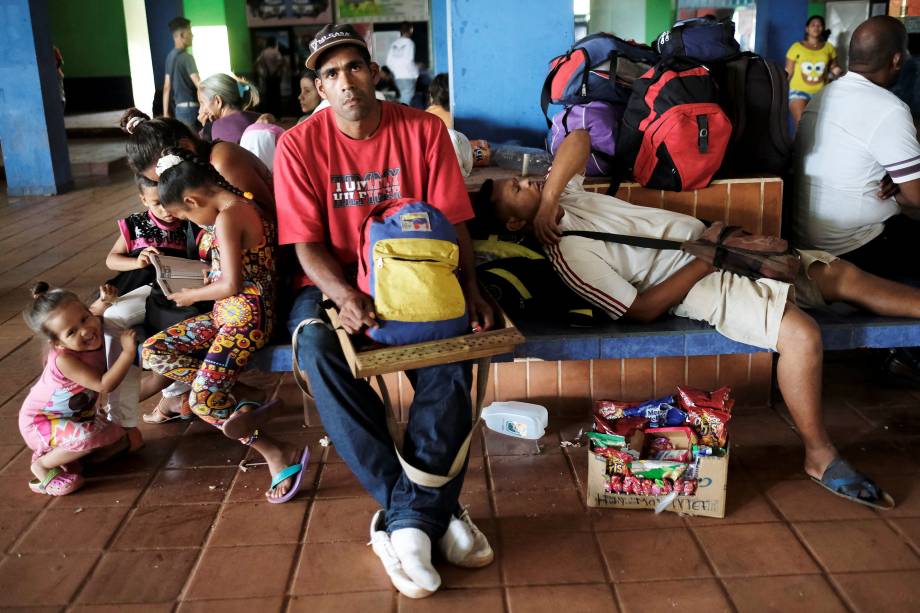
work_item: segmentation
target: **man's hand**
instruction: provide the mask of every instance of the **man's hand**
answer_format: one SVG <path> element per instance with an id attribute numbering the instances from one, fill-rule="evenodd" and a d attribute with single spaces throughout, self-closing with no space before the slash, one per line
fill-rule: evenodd
<path id="1" fill-rule="evenodd" d="M 376 315 L 373 301 L 370 297 L 356 290 L 349 293 L 348 297 L 340 304 L 337 305 L 339 310 L 339 321 L 345 331 L 350 334 L 356 334 L 364 327 L 374 328 L 379 327 L 375 319 Z"/>
<path id="2" fill-rule="evenodd" d="M 183 289 L 179 291 L 168 295 L 167 298 L 173 301 L 177 306 L 182 307 L 190 306 L 196 302 L 193 291 L 189 289 Z"/>
<path id="3" fill-rule="evenodd" d="M 151 254 L 155 254 L 159 255 L 160 253 L 156 248 L 151 246 L 152 247 L 147 247 L 140 252 L 137 257 L 137 265 L 139 269 L 145 268 L 151 264 L 150 257 Z"/>
<path id="4" fill-rule="evenodd" d="M 559 210 L 559 206 L 558 201 L 543 199 L 533 222 L 534 233 L 537 239 L 543 244 L 552 245 L 556 244 L 560 241 L 562 236 L 558 226 Z"/>
<path id="5" fill-rule="evenodd" d="M 898 184 L 894 183 L 890 175 L 886 173 L 882 180 L 879 182 L 880 186 L 879 192 L 877 194 L 878 198 L 882 200 L 888 199 L 897 195 L 900 191 Z"/>
<path id="6" fill-rule="evenodd" d="M 492 328 L 494 324 L 494 314 L 491 304 L 482 297 L 478 287 L 470 287 L 465 289 L 465 295 L 469 311 L 470 324 L 473 332 L 481 332 L 486 331 Z"/>

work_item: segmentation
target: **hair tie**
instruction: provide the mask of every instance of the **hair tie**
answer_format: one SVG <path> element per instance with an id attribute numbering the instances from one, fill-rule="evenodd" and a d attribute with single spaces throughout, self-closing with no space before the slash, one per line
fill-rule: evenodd
<path id="1" fill-rule="evenodd" d="M 245 191 L 242 194 L 245 199 L 249 200 L 253 200 L 254 198 L 253 192 Z"/>
<path id="2" fill-rule="evenodd" d="M 155 171 L 158 177 L 162 176 L 163 173 L 169 169 L 182 163 L 184 161 L 180 156 L 173 154 L 163 156 L 157 161 Z"/>
<path id="3" fill-rule="evenodd" d="M 237 82 L 239 95 L 242 97 L 250 88 L 250 86 L 241 82 Z"/>
<path id="4" fill-rule="evenodd" d="M 141 116 L 135 116 L 128 120 L 125 127 L 126 131 L 130 134 L 134 134 L 134 130 L 138 125 L 147 120 Z"/>

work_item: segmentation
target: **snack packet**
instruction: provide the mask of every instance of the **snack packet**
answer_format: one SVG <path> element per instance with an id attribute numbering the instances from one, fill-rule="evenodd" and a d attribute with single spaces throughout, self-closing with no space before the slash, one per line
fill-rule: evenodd
<path id="1" fill-rule="evenodd" d="M 684 449 L 672 449 L 668 450 L 660 450 L 652 454 L 652 459 L 657 460 L 678 462 L 687 463 L 691 462 L 691 451 Z"/>
<path id="2" fill-rule="evenodd" d="M 640 460 L 630 462 L 629 467 L 630 472 L 635 476 L 653 480 L 666 478 L 677 479 L 683 474 L 687 467 L 686 463 L 681 462 L 654 460 Z"/>
<path id="3" fill-rule="evenodd" d="M 699 407 L 688 410 L 689 423 L 699 436 L 699 445 L 722 448 L 727 443 L 727 424 L 731 417 L 730 412 L 704 407 Z"/>
<path id="4" fill-rule="evenodd" d="M 731 396 L 731 388 L 727 387 L 722 387 L 709 392 L 689 387 L 678 386 L 678 400 L 681 407 L 688 412 L 691 408 L 708 408 L 721 410 L 730 412 L 734 404 L 734 400 Z"/>
<path id="5" fill-rule="evenodd" d="M 626 407 L 621 410 L 624 417 L 640 416 L 649 420 L 649 425 L 654 428 L 664 426 L 676 426 L 684 424 L 686 420 L 686 412 L 677 407 L 673 395 L 660 398 L 648 401 L 632 407 Z"/>

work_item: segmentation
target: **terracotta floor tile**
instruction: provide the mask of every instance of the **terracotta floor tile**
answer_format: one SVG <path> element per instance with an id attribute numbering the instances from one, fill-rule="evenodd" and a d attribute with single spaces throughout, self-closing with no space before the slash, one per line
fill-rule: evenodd
<path id="1" fill-rule="evenodd" d="M 495 558 L 492 563 L 484 567 L 476 569 L 462 568 L 445 562 L 437 552 L 435 555 L 435 564 L 442 580 L 442 589 L 460 589 L 490 587 L 498 587 L 502 585 L 500 557 L 501 553 L 498 522 L 485 520 L 475 522 L 484 534 L 495 552 Z"/>
<path id="2" fill-rule="evenodd" d="M 377 592 L 364 592 L 307 596 L 300 596 L 291 599 L 287 613 L 318 613 L 326 611 L 333 611 L 337 613 L 394 613 L 397 608 L 397 592 L 392 590 Z"/>
<path id="3" fill-rule="evenodd" d="M 499 491 L 517 491 L 532 490 L 565 489 L 576 484 L 568 464 L 562 454 L 549 454 L 536 456 L 505 456 L 489 457 L 489 464 L 494 490 Z"/>
<path id="4" fill-rule="evenodd" d="M 200 600 L 269 597 L 284 593 L 289 578 L 296 548 L 294 545 L 270 545 L 272 546 L 212 548 L 205 549 L 184 596 L 184 600 Z"/>
<path id="5" fill-rule="evenodd" d="M 336 543 L 313 543 L 304 545 L 291 592 L 296 595 L 327 594 L 350 592 L 391 590 L 391 584 L 379 559 L 365 543 L 351 542 L 340 542 Z"/>
<path id="6" fill-rule="evenodd" d="M 920 518 L 893 518 L 891 522 L 899 532 L 905 536 L 909 541 L 913 543 L 914 547 L 920 550 Z"/>
<path id="7" fill-rule="evenodd" d="M 895 508 L 884 512 L 885 517 L 920 517 L 920 479 L 912 478 L 905 478 L 900 476 L 880 474 L 874 477 L 879 486 L 891 495 L 896 504 Z"/>
<path id="8" fill-rule="evenodd" d="M 74 494 L 55 498 L 52 504 L 52 508 L 85 508 L 95 506 L 112 506 L 131 507 L 142 493 L 150 478 L 149 474 L 120 477 L 87 479 L 86 483 L 83 488 Z"/>
<path id="9" fill-rule="evenodd" d="M 723 525 L 780 521 L 780 517 L 776 514 L 765 496 L 760 492 L 746 472 L 738 470 L 734 473 L 730 470 L 728 480 L 725 519 L 691 516 L 686 518 L 689 526 Z"/>
<path id="10" fill-rule="evenodd" d="M 500 555 L 506 585 L 531 585 L 605 582 L 606 578 L 593 534 L 573 532 L 566 533 L 557 531 L 538 534 L 527 532 L 501 530 Z"/>
<path id="11" fill-rule="evenodd" d="M 358 498 L 349 498 L 322 500 L 316 500 L 310 512 L 305 541 L 309 543 L 347 541 L 354 541 L 367 542 L 369 538 L 369 526 L 372 515 L 379 509 L 379 504 L 368 496 Z"/>
<path id="12" fill-rule="evenodd" d="M 116 550 L 200 547 L 213 524 L 220 506 L 216 504 L 198 504 L 191 505 L 155 506 L 141 507 L 134 510 L 116 540 L 112 548 Z"/>
<path id="13" fill-rule="evenodd" d="M 804 456 L 804 451 L 800 444 L 790 445 L 784 445 L 738 444 L 732 443 L 731 456 L 731 462 L 738 462 L 751 476 L 756 482 L 796 479 L 805 479 L 806 475 L 803 470 Z"/>
<path id="14" fill-rule="evenodd" d="M 915 456 L 902 450 L 890 441 L 859 441 L 852 444 L 839 447 L 840 454 L 845 458 L 857 469 L 877 479 L 887 475 L 916 475 L 920 470 L 920 464 Z"/>
<path id="15" fill-rule="evenodd" d="M 32 450 L 23 446 L 13 459 L 12 458 L 0 472 L 0 477 L 9 477 L 28 482 L 34 477 L 30 467 L 31 465 Z"/>
<path id="16" fill-rule="evenodd" d="M 876 406 L 862 406 L 856 409 L 863 417 L 881 428 L 885 428 L 892 433 L 911 433 L 915 436 L 920 430 L 920 415 L 917 410 L 916 402 L 909 406 L 894 407 Z"/>
<path id="17" fill-rule="evenodd" d="M 605 561 L 614 582 L 660 580 L 712 577 L 712 573 L 701 551 L 686 528 L 677 529 L 635 530 L 628 532 L 604 532 L 597 535 Z"/>
<path id="18" fill-rule="evenodd" d="M 733 602 L 739 611 L 761 613 L 784 613 L 788 611 L 808 611 L 812 613 L 842 613 L 848 610 L 822 575 L 806 575 L 801 576 L 762 577 L 726 579 L 724 583 Z"/>
<path id="19" fill-rule="evenodd" d="M 198 434 L 185 434 L 167 462 L 166 468 L 223 467 L 233 466 L 241 461 L 248 449 L 237 441 L 228 438 L 213 428 L 209 432 Z"/>
<path id="20" fill-rule="evenodd" d="M 123 552 L 107 552 L 80 594 L 78 602 L 91 604 L 138 603 L 168 602 L 177 598 L 199 554 L 197 548 L 187 550 L 170 550 Z"/>
<path id="21" fill-rule="evenodd" d="M 11 460 L 26 449 L 24 445 L 21 443 L 19 444 L 8 444 L 10 445 L 0 444 L 0 469 L 4 469 Z M 0 474 L 5 474 L 3 470 L 0 470 Z"/>
<path id="22" fill-rule="evenodd" d="M 550 526 L 568 531 L 592 531 L 592 524 L 590 516 L 581 502 L 581 494 L 576 488 L 569 489 L 516 492 L 495 492 L 496 517 L 502 520 L 502 525 L 514 530 L 542 532 Z"/>
<path id="23" fill-rule="evenodd" d="M 485 466 L 485 460 L 481 457 L 470 457 L 467 470 L 464 476 L 464 480 L 462 493 L 487 491 L 488 487 Z"/>
<path id="24" fill-rule="evenodd" d="M 99 605 L 79 605 L 69 609 L 70 613 L 170 613 L 174 607 L 174 603 L 142 604 L 131 604 L 119 603 L 121 604 Z"/>
<path id="25" fill-rule="evenodd" d="M 64 605 L 70 602 L 75 592 L 82 583 L 98 557 L 98 552 L 87 552 L 66 554 L 58 553 L 12 555 L 0 561 L 0 598 L 5 606 L 30 606 L 55 604 Z"/>
<path id="26" fill-rule="evenodd" d="M 509 613 L 556 613 L 563 611 L 586 613 L 608 613 L 618 611 L 612 588 L 607 584 L 593 584 L 589 585 L 561 585 L 514 587 L 508 589 Z"/>
<path id="27" fill-rule="evenodd" d="M 843 574 L 833 574 L 831 580 L 838 585 L 844 596 L 855 610 L 864 613 L 873 613 L 882 611 L 903 612 L 920 610 L 920 571 L 907 571 L 905 572 L 878 572 Z"/>
<path id="28" fill-rule="evenodd" d="M 908 570 L 920 568 L 920 559 L 894 530 L 881 520 L 860 520 L 858 521 L 808 522 L 794 524 L 796 528 L 817 557 L 829 572 L 862 572 L 896 570 Z"/>
<path id="29" fill-rule="evenodd" d="M 88 507 L 78 512 L 74 509 L 47 509 L 30 528 L 23 540 L 18 543 L 15 549 L 15 553 L 36 552 L 63 552 L 97 550 L 103 549 L 122 522 L 129 509 L 125 507 Z"/>
<path id="30" fill-rule="evenodd" d="M 719 575 L 723 577 L 738 576 L 764 576 L 790 574 L 806 574 L 819 572 L 819 568 L 786 525 L 774 523 L 714 527 L 701 527 L 694 530 Z"/>
<path id="31" fill-rule="evenodd" d="M 799 438 L 786 422 L 773 411 L 759 410 L 752 414 L 745 414 L 734 419 L 730 423 L 730 432 L 733 446 L 741 445 L 786 446 L 793 447 L 800 446 Z"/>
<path id="32" fill-rule="evenodd" d="M 228 501 L 233 502 L 258 502 L 265 501 L 265 492 L 271 484 L 271 476 L 266 466 L 260 465 L 238 473 L 232 485 Z M 314 495 L 314 486 L 319 469 L 320 463 L 311 459 L 306 474 L 303 478 L 300 490 L 294 501 L 306 501 Z"/>
<path id="33" fill-rule="evenodd" d="M 479 491 L 475 492 L 461 492 L 459 503 L 463 506 L 468 508 L 470 515 L 474 520 L 487 519 L 493 518 L 493 514 L 492 505 L 488 491 Z"/>
<path id="34" fill-rule="evenodd" d="M 316 498 L 337 498 L 367 496 L 366 492 L 347 465 L 343 463 L 332 463 L 323 465 L 316 494 Z"/>
<path id="35" fill-rule="evenodd" d="M 788 521 L 846 520 L 851 519 L 872 519 L 877 515 L 868 507 L 850 502 L 825 490 L 810 480 L 792 480 L 763 485 L 768 496 Z"/>
<path id="36" fill-rule="evenodd" d="M 28 486 L 28 480 L 18 477 L 0 477 L 0 507 L 4 512 L 8 509 L 29 509 L 37 511 L 51 502 L 51 497 L 34 493 Z"/>
<path id="37" fill-rule="evenodd" d="M 593 521 L 594 529 L 599 532 L 614 531 L 627 531 L 645 529 L 682 528 L 686 525 L 684 519 L 678 513 L 666 512 L 657 515 L 650 510 L 635 510 L 613 509 L 592 508 L 588 512 Z"/>
<path id="38" fill-rule="evenodd" d="M 398 613 L 420 613 L 450 611 L 474 611 L 478 613 L 505 613 L 502 589 L 471 589 L 469 590 L 440 590 L 429 598 L 413 600 L 401 595 L 398 598 Z"/>
<path id="39" fill-rule="evenodd" d="M 172 452 L 178 441 L 176 437 L 168 438 L 164 437 L 145 441 L 144 447 L 136 452 L 119 456 L 108 462 L 95 465 L 86 464 L 84 474 L 88 476 L 119 476 L 131 474 L 149 473 L 158 469 Z"/>
<path id="40" fill-rule="evenodd" d="M 619 583 L 615 585 L 623 613 L 641 613 L 655 611 L 701 611 L 712 612 L 733 611 L 730 602 L 717 582 L 711 579 L 697 579 L 695 580 L 643 582 Z"/>
<path id="41" fill-rule="evenodd" d="M 187 503 L 219 503 L 224 499 L 238 468 L 234 466 L 233 468 L 207 468 L 183 470 L 164 470 L 159 472 L 145 493 L 139 504 L 140 506 L 182 504 Z"/>
<path id="42" fill-rule="evenodd" d="M 272 598 L 232 599 L 227 599 L 196 601 L 184 601 L 179 604 L 178 613 L 279 613 L 284 610 L 284 598 L 279 596 Z"/>
<path id="43" fill-rule="evenodd" d="M 215 521 L 215 525 L 208 542 L 208 547 L 264 545 L 295 543 L 300 540 L 302 527 L 306 517 L 308 505 L 306 501 L 293 500 L 283 504 L 271 504 L 264 501 L 249 503 L 227 504 L 223 506 Z"/>
<path id="44" fill-rule="evenodd" d="M 6 551 L 12 544 L 17 539 L 21 536 L 32 521 L 37 517 L 38 513 L 34 511 L 14 509 L 2 509 L 0 512 L 0 553 Z"/>

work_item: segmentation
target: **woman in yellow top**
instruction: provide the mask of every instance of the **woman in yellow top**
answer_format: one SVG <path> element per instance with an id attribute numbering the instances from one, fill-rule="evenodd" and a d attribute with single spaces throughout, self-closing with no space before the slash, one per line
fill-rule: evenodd
<path id="1" fill-rule="evenodd" d="M 805 40 L 791 45 L 786 55 L 786 72 L 789 79 L 789 107 L 796 128 L 809 100 L 831 79 L 837 77 L 842 71 L 836 63 L 836 51 L 833 45 L 825 40 L 829 34 L 825 29 L 825 19 L 818 15 L 813 15 L 806 21 Z"/>

